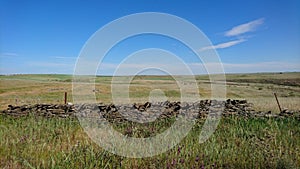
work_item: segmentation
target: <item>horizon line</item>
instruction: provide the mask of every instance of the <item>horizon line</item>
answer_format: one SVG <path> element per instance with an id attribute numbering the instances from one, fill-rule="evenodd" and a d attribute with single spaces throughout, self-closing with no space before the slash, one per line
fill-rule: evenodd
<path id="1" fill-rule="evenodd" d="M 223 73 L 213 73 L 211 74 L 197 74 L 191 75 L 177 74 L 173 75 L 161 74 L 148 74 L 130 75 L 107 75 L 101 74 L 91 75 L 74 75 L 76 76 L 102 76 L 111 77 L 116 76 L 114 77 L 121 76 L 197 76 L 214 75 L 218 75 Z M 75 76 L 73 75 L 75 74 L 59 73 L 20 73 L 2 74 L 0 72 L 0 76 L 6 76 L 23 75 L 60 75 Z M 260 72 L 224 72 L 225 76 L 227 74 L 255 74 L 272 73 L 300 73 L 300 71 L 273 71 L 275 72 L 269 71 L 262 72 L 264 71 Z"/>

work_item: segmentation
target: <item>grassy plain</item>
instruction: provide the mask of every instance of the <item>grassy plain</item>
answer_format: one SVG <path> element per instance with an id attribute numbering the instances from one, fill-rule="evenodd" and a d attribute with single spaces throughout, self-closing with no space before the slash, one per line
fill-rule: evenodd
<path id="1" fill-rule="evenodd" d="M 253 103 L 256 110 L 267 111 L 271 110 L 275 113 L 279 111 L 273 93 L 277 93 L 282 107 L 292 110 L 300 110 L 300 73 L 294 72 L 296 73 L 265 73 L 243 74 L 230 74 L 226 75 L 226 80 L 227 98 L 236 99 L 246 99 L 250 102 Z M 14 75 L 12 76 L 0 76 L 0 109 L 6 108 L 8 104 L 24 104 L 47 103 L 63 103 L 64 97 L 64 91 L 68 92 L 68 102 L 72 102 L 72 75 Z M 180 100 L 180 89 L 175 80 L 170 76 L 136 76 L 131 82 L 129 89 L 129 95 L 132 102 L 144 102 L 149 100 L 149 93 L 155 89 L 159 89 L 165 93 L 169 100 Z M 98 102 L 110 103 L 112 102 L 111 93 L 111 85 L 112 77 L 102 77 L 95 77 L 95 94 Z M 200 97 L 204 99 L 211 97 L 211 87 L 208 76 L 196 76 Z"/>
<path id="2" fill-rule="evenodd" d="M 299 120 L 293 118 L 277 119 L 270 118 L 260 119 L 248 119 L 240 117 L 234 117 L 222 118 L 215 133 L 204 144 L 199 144 L 198 139 L 204 120 L 198 120 L 188 135 L 176 146 L 164 153 L 153 157 L 138 159 L 120 157 L 104 150 L 89 139 L 75 118 L 48 118 L 38 117 L 31 114 L 29 116 L 16 118 L 2 115 L 0 119 L 0 168 L 300 168 L 300 125 Z M 256 110 L 266 111 L 271 110 L 278 114 L 278 110 L 273 93 L 276 92 L 282 107 L 286 107 L 292 110 L 300 110 L 300 73 L 259 73 L 255 74 L 232 74 L 226 75 L 227 81 L 227 98 L 246 99 L 253 103 Z M 72 76 L 66 75 L 16 75 L 12 76 L 0 76 L 0 96 L 1 110 L 9 104 L 61 103 L 63 103 L 64 92 L 68 91 L 69 95 L 68 101 L 72 102 Z M 172 100 L 178 100 L 180 96 L 179 88 L 172 77 L 162 76 L 137 76 L 130 84 L 130 95 L 133 101 L 148 101 L 149 92 L 154 89 L 161 89 Z M 158 134 L 171 125 L 174 119 L 163 121 L 158 120 L 148 125 L 128 123 L 120 125 L 114 124 L 115 129 L 131 137 L 146 137 Z M 111 103 L 111 77 L 96 77 L 96 88 L 95 93 L 99 102 Z M 210 98 L 210 85 L 208 76 L 196 76 L 199 92 L 202 98 Z"/>

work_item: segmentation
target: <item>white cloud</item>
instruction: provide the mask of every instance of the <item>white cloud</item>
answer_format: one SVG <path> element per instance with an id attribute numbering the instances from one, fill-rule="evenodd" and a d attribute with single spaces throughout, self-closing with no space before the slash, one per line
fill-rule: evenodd
<path id="1" fill-rule="evenodd" d="M 230 47 L 241 43 L 247 40 L 243 39 L 238 39 L 240 40 L 236 40 L 223 43 L 215 45 L 204 47 L 199 50 L 202 51 L 213 49 L 221 49 Z"/>
<path id="2" fill-rule="evenodd" d="M 233 27 L 231 30 L 225 32 L 225 36 L 229 37 L 233 36 L 237 36 L 248 32 L 254 31 L 256 30 L 258 26 L 262 25 L 264 22 L 264 18 L 260 18 L 260 19 L 255 20 L 244 24 Z M 230 47 L 241 43 L 246 41 L 248 39 L 242 38 L 244 39 L 240 39 L 227 42 L 215 45 L 209 46 L 204 47 L 199 50 L 200 52 L 202 51 L 214 49 L 221 49 Z"/>
<path id="3" fill-rule="evenodd" d="M 6 53 L 1 53 L 0 56 L 5 57 L 15 57 L 19 55 L 16 53 L 4 52 Z"/>
<path id="4" fill-rule="evenodd" d="M 261 18 L 244 24 L 239 25 L 234 27 L 230 30 L 226 32 L 225 31 L 225 36 L 235 36 L 256 30 L 258 26 L 262 25 L 264 22 L 264 18 Z"/>

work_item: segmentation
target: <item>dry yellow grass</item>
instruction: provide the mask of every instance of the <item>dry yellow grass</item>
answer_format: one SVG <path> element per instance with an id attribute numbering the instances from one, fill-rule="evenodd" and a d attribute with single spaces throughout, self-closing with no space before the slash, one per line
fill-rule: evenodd
<path id="1" fill-rule="evenodd" d="M 271 73 L 269 74 L 231 74 L 226 76 L 227 78 L 226 88 L 227 92 L 227 98 L 238 99 L 246 99 L 254 104 L 254 108 L 257 110 L 266 111 L 270 110 L 274 112 L 279 112 L 273 93 L 276 92 L 279 98 L 280 103 L 283 108 L 287 108 L 291 110 L 300 110 L 300 87 L 297 85 L 299 82 L 300 73 L 291 73 L 277 74 Z M 16 75 L 14 76 L 0 76 L 0 109 L 6 108 L 8 104 L 18 104 L 53 103 L 63 103 L 64 97 L 64 92 L 68 92 L 68 102 L 72 102 L 72 76 L 68 75 Z M 143 102 L 148 101 L 151 91 L 159 89 L 164 93 L 168 100 L 180 100 L 180 88 L 174 79 L 169 76 L 137 76 L 131 81 L 129 89 L 129 95 L 132 102 Z M 110 103 L 113 101 L 111 95 L 111 77 L 97 77 L 95 85 L 95 94 L 98 102 Z M 211 87 L 207 76 L 197 76 L 197 80 L 199 92 L 201 99 L 209 99 L 211 96 Z M 284 82 L 292 82 L 292 84 L 283 85 L 280 78 L 284 78 Z"/>

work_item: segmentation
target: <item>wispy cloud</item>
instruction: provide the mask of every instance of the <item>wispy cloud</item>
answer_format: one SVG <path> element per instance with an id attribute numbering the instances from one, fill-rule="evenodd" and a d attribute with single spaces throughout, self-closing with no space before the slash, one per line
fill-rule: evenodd
<path id="1" fill-rule="evenodd" d="M 6 52 L 4 53 L 0 53 L 0 56 L 5 57 L 15 57 L 19 55 L 16 53 Z"/>
<path id="2" fill-rule="evenodd" d="M 264 22 L 264 18 L 261 18 L 244 24 L 242 24 L 234 27 L 230 30 L 225 32 L 225 36 L 236 36 L 249 32 L 256 30 L 258 26 L 262 25 Z"/>
<path id="3" fill-rule="evenodd" d="M 60 56 L 55 56 L 56 59 L 78 59 L 76 57 L 72 57 Z"/>
<path id="4" fill-rule="evenodd" d="M 54 68 L 66 66 L 70 66 L 71 65 L 66 63 L 62 63 L 46 62 L 28 62 L 27 64 L 31 66 L 40 67 L 45 67 Z"/>
<path id="5" fill-rule="evenodd" d="M 225 32 L 224 36 L 231 37 L 237 36 L 248 32 L 252 32 L 256 30 L 258 27 L 264 23 L 264 18 L 261 18 L 250 22 L 233 27 L 231 30 Z M 242 40 L 240 37 L 239 39 L 226 42 L 215 45 L 214 45 L 203 47 L 199 50 L 199 52 L 207 50 L 216 49 L 222 49 L 231 47 L 241 43 L 247 41 L 247 38 L 243 37 Z"/>
<path id="6" fill-rule="evenodd" d="M 241 43 L 247 40 L 243 39 L 238 39 L 240 40 L 235 40 L 219 44 L 210 46 L 207 46 L 200 49 L 200 51 L 203 51 L 213 49 L 221 49 L 230 47 Z"/>

